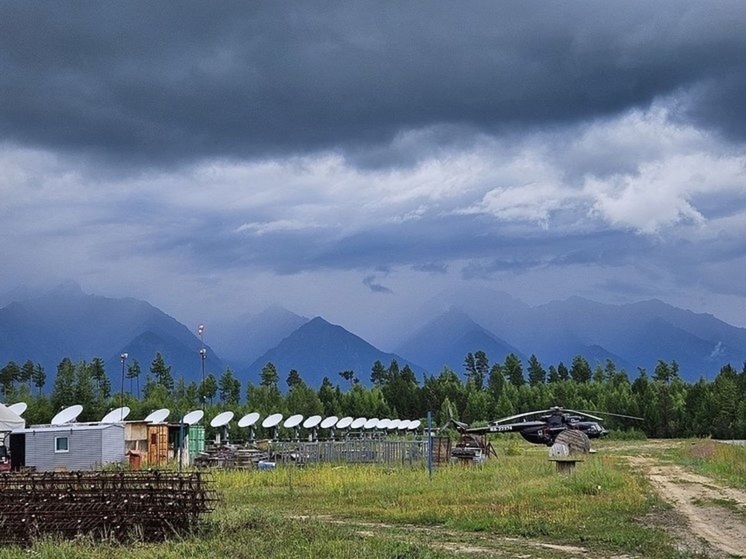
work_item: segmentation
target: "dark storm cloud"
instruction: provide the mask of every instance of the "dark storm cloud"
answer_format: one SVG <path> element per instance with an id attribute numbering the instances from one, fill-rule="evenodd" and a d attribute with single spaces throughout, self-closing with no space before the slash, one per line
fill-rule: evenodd
<path id="1" fill-rule="evenodd" d="M 195 2 L 47 3 L 6 1 L 0 4 L 0 139 L 21 145 L 104 154 L 114 160 L 155 163 L 210 157 L 249 158 L 332 149 L 348 151 L 364 165 L 381 166 L 401 158 L 383 148 L 401 132 L 447 126 L 490 133 L 588 120 L 647 105 L 665 95 L 681 95 L 678 116 L 721 131 L 738 140 L 746 139 L 744 81 L 746 4 L 739 2 L 570 2 L 540 5 L 522 2 L 418 3 L 293 3 Z"/>
<path id="2" fill-rule="evenodd" d="M 432 274 L 446 274 L 448 271 L 448 265 L 444 263 L 440 262 L 429 262 L 424 264 L 413 265 L 412 268 L 413 270 L 427 273 Z"/>
<path id="3" fill-rule="evenodd" d="M 622 232 L 598 230 L 590 234 L 569 234 L 563 231 L 531 233 L 526 229 L 516 229 L 511 225 L 486 227 L 486 221 L 473 216 L 455 215 L 404 223 L 397 226 L 371 226 L 362 231 L 341 237 L 335 228 L 317 228 L 301 231 L 278 231 L 256 234 L 250 230 L 237 231 L 238 216 L 227 217 L 207 212 L 182 217 L 185 226 L 164 227 L 158 236 L 149 238 L 150 245 L 144 250 L 188 259 L 186 267 L 196 269 L 202 267 L 214 270 L 239 269 L 256 266 L 281 275 L 288 275 L 319 270 L 372 270 L 385 274 L 393 268 L 403 265 L 427 274 L 447 274 L 450 267 L 446 262 L 467 261 L 461 270 L 461 276 L 468 279 L 489 278 L 500 272 L 520 273 L 534 269 L 578 265 L 620 266 L 628 263 L 651 243 L 642 236 L 631 238 Z M 390 292 L 390 288 L 382 284 L 375 273 L 363 278 L 363 284 L 374 292 Z"/>
<path id="4" fill-rule="evenodd" d="M 362 283 L 367 287 L 373 292 L 377 293 L 392 294 L 393 292 L 391 289 L 385 286 L 378 282 L 375 275 L 368 275 L 363 279 Z"/>

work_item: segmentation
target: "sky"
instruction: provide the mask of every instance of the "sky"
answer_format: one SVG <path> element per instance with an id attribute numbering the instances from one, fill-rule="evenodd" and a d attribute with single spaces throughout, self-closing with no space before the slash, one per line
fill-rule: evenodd
<path id="1" fill-rule="evenodd" d="M 189 326 L 217 321 L 279 304 L 306 317 L 319 315 L 385 347 L 431 302 L 483 288 L 506 292 L 533 305 L 575 296 L 616 304 L 656 298 L 746 328 L 746 3 L 741 1 L 395 2 L 24 2 L 0 0 L 0 293 L 8 294 L 74 280 L 89 294 L 145 299 Z"/>

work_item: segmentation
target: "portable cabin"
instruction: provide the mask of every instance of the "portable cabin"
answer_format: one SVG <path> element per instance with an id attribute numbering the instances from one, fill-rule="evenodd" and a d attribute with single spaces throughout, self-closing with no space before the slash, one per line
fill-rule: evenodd
<path id="1" fill-rule="evenodd" d="M 108 464 L 121 463 L 125 460 L 124 425 L 120 423 L 110 424 L 68 424 L 56 426 L 38 426 L 13 431 L 10 436 L 10 446 L 13 468 L 31 467 L 39 471 L 60 471 L 93 470 Z"/>
<path id="2" fill-rule="evenodd" d="M 187 438 L 188 436 L 187 444 L 189 452 L 190 461 L 194 460 L 196 456 L 205 451 L 205 427 L 200 425 L 190 425 L 188 428 Z"/>
<path id="3" fill-rule="evenodd" d="M 128 421 L 124 423 L 125 429 L 125 451 L 136 451 L 140 453 L 145 464 L 151 467 L 164 466 L 173 458 L 174 453 L 169 442 L 169 425 L 165 423 L 152 423 L 144 421 Z"/>

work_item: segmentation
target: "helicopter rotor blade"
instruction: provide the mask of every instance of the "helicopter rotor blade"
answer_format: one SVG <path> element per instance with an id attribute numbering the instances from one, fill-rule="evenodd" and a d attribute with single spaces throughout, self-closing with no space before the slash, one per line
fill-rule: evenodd
<path id="1" fill-rule="evenodd" d="M 598 417 L 586 412 L 575 410 L 567 409 L 563 410 L 566 412 L 578 414 L 598 421 L 603 421 L 603 418 Z M 596 413 L 600 413 L 598 412 L 593 412 Z"/>
<path id="2" fill-rule="evenodd" d="M 491 421 L 490 424 L 497 424 L 508 421 L 516 419 L 523 417 L 531 416 L 549 412 L 553 410 L 550 409 L 548 410 L 540 410 L 529 412 L 519 414 L 499 419 Z"/>
<path id="3" fill-rule="evenodd" d="M 609 412 L 604 412 L 596 411 L 593 413 L 599 413 L 599 414 L 612 416 L 625 418 L 639 420 L 644 421 L 644 418 L 635 416 L 628 415 Z"/>

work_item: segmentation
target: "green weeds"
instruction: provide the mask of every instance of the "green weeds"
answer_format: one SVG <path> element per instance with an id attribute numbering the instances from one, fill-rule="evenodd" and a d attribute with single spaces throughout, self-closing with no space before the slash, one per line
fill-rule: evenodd
<path id="1" fill-rule="evenodd" d="M 431 479 L 425 468 L 391 468 L 357 465 L 287 466 L 265 471 L 215 471 L 215 481 L 222 500 L 195 535 L 156 544 L 117 544 L 96 542 L 87 537 L 72 542 L 40 541 L 30 549 L 3 549 L 3 558 L 129 559 L 133 556 L 165 558 L 269 558 L 318 557 L 337 559 L 432 559 L 464 557 L 463 548 L 476 541 L 495 549 L 494 556 L 561 557 L 568 556 L 536 545 L 568 545 L 583 549 L 587 557 L 621 556 L 661 558 L 683 558 L 663 527 L 656 527 L 655 518 L 666 506 L 654 496 L 646 480 L 628 467 L 620 449 L 586 456 L 571 475 L 558 475 L 545 449 L 508 441 L 495 443 L 499 457 L 478 466 L 438 466 Z M 695 458 L 680 449 L 690 443 L 666 450 L 701 467 L 720 469 L 727 463 L 732 475 L 741 471 L 729 462 L 743 455 L 713 453 L 710 458 Z M 650 443 L 644 452 L 663 453 Z M 740 452 L 726 447 L 724 453 Z"/>
<path id="2" fill-rule="evenodd" d="M 715 478 L 733 487 L 746 488 L 746 447 L 713 441 L 706 439 L 682 447 L 673 455 L 673 459 L 679 463 L 692 467 L 695 471 Z"/>

